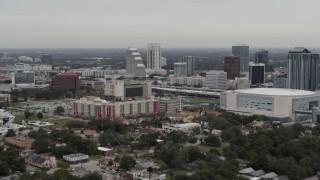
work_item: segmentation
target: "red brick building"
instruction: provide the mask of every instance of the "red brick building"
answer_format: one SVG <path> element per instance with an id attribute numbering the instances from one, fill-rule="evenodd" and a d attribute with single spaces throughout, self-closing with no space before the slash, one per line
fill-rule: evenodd
<path id="1" fill-rule="evenodd" d="M 224 72 L 227 72 L 227 79 L 234 80 L 236 76 L 237 77 L 240 77 L 240 58 L 236 56 L 228 56 L 224 58 Z"/>
<path id="2" fill-rule="evenodd" d="M 49 90 L 49 86 L 46 84 L 42 85 L 25 85 L 19 86 L 22 92 L 23 92 L 28 95 L 35 95 L 41 92 Z"/>
<path id="3" fill-rule="evenodd" d="M 52 78 L 52 82 L 51 86 L 52 90 L 65 91 L 75 91 L 79 90 L 80 86 L 79 74 L 72 72 L 65 72 L 67 73 L 60 74 Z"/>

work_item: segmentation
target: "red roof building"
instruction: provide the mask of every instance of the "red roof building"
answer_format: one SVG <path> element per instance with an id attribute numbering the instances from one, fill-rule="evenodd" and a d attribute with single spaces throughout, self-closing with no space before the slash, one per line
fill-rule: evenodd
<path id="1" fill-rule="evenodd" d="M 97 131 L 96 133 L 96 130 L 94 130 L 86 129 L 85 131 L 84 129 L 84 134 L 89 136 L 93 136 L 96 135 Z"/>

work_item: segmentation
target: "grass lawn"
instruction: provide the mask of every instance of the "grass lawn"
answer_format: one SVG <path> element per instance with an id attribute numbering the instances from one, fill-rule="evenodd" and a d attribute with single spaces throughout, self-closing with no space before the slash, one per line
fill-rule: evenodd
<path id="1" fill-rule="evenodd" d="M 200 146 L 196 146 L 200 151 L 204 153 L 208 153 L 213 147 L 208 146 L 204 145 L 198 145 Z"/>
<path id="2" fill-rule="evenodd" d="M 193 103 L 215 103 L 219 102 L 219 99 L 215 99 L 203 98 L 183 98 L 183 101 L 185 101 Z"/>
<path id="3" fill-rule="evenodd" d="M 220 147 L 215 149 L 219 150 L 221 154 L 223 153 L 223 149 L 227 147 L 229 147 L 229 143 L 222 143 Z"/>
<path id="4" fill-rule="evenodd" d="M 61 128 L 66 126 L 66 125 L 69 121 L 73 121 L 74 120 L 66 119 L 58 119 L 56 120 L 49 120 L 48 122 L 54 123 L 54 125 L 48 126 L 47 127 L 57 128 Z"/>
<path id="5" fill-rule="evenodd" d="M 223 150 L 224 148 L 229 146 L 229 143 L 222 143 L 220 147 L 212 147 L 205 145 L 200 145 L 196 147 L 202 152 L 207 153 L 211 150 L 209 149 L 213 149 L 213 148 L 218 150 L 221 154 L 223 154 Z"/>
<path id="6" fill-rule="evenodd" d="M 188 173 L 189 171 L 181 169 L 171 169 L 169 170 L 174 172 L 174 176 L 179 175 L 184 175 Z M 166 180 L 170 180 L 170 177 L 169 173 L 166 173 Z"/>
<path id="7" fill-rule="evenodd" d="M 26 120 L 25 116 L 23 115 L 25 114 L 18 114 L 20 115 L 15 115 L 15 118 L 13 122 L 19 124 L 23 123 L 22 122 L 22 120 Z M 38 116 L 32 116 L 31 118 L 26 121 L 33 121 L 40 120 L 36 117 Z M 44 119 L 52 118 L 52 116 L 50 116 L 44 115 L 43 119 L 46 120 Z"/>
<path id="8" fill-rule="evenodd" d="M 148 155 L 144 157 L 146 158 L 153 161 L 161 167 L 161 168 L 166 169 L 167 167 L 167 166 L 163 160 L 153 157 L 153 155 Z"/>
<path id="9" fill-rule="evenodd" d="M 41 121 L 45 121 L 50 122 L 55 124 L 51 126 L 47 126 L 47 127 L 58 128 L 65 127 L 65 126 L 69 121 L 73 121 L 70 119 L 51 119 L 55 117 L 54 116 L 50 116 L 44 115 L 43 119 L 40 120 Z M 30 121 L 37 121 L 39 120 L 36 116 L 29 118 L 31 119 L 26 120 L 24 114 L 20 114 L 22 115 L 16 115 L 14 121 L 14 123 L 21 124 L 23 120 Z M 51 118 L 50 119 L 50 120 L 47 119 Z"/>

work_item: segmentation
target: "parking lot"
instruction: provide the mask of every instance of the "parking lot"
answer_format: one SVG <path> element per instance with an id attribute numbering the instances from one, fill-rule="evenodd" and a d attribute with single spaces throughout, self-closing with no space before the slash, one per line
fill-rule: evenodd
<path id="1" fill-rule="evenodd" d="M 76 176 L 81 177 L 88 173 L 93 172 L 98 172 L 103 175 L 103 179 L 108 180 L 113 180 L 114 178 L 114 177 L 118 176 L 118 174 L 114 172 L 112 172 L 107 169 L 102 169 L 99 165 L 98 160 L 91 160 L 89 161 L 81 164 L 73 165 L 72 166 L 80 168 L 78 169 L 80 170 L 76 170 L 72 172 L 71 173 Z"/>

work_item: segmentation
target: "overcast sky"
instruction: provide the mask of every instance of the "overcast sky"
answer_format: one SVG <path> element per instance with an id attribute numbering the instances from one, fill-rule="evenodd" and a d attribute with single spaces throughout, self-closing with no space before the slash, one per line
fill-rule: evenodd
<path id="1" fill-rule="evenodd" d="M 320 47 L 320 0 L 0 0 L 0 48 L 120 48 L 124 48 L 129 46 L 144 47 L 150 42 L 159 42 L 164 47 L 229 47 L 235 44 L 247 44 L 252 47 L 292 47 L 296 46 L 313 47 Z"/>

